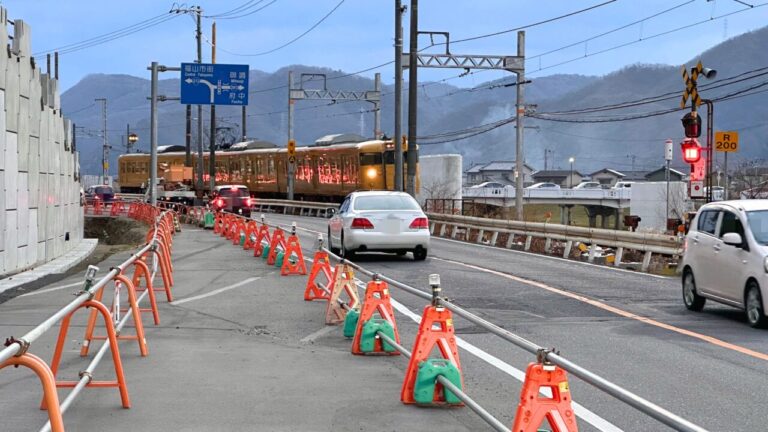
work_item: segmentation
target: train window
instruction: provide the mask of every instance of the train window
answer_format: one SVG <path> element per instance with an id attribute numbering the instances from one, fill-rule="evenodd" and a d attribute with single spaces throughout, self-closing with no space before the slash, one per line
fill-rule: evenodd
<path id="1" fill-rule="evenodd" d="M 394 151 L 388 151 L 384 152 L 384 163 L 387 164 L 394 164 L 395 162 L 395 155 Z M 403 158 L 404 164 L 407 159 L 407 152 L 403 152 Z"/>
<path id="2" fill-rule="evenodd" d="M 382 153 L 360 153 L 360 165 L 380 165 L 382 162 Z"/>

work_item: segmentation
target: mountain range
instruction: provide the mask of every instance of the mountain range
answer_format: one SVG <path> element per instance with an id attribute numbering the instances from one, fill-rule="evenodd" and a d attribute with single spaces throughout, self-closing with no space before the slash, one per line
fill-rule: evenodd
<path id="1" fill-rule="evenodd" d="M 544 169 L 545 152 L 549 169 L 567 167 L 569 157 L 575 157 L 574 168 L 586 173 L 605 167 L 621 170 L 656 169 L 664 164 L 664 141 L 670 137 L 677 143 L 684 137 L 680 120 L 684 111 L 663 113 L 679 106 L 683 87 L 680 66 L 635 64 L 604 76 L 560 75 L 538 76 L 535 72 L 526 77 L 532 81 L 525 84 L 525 104 L 531 104 L 532 118 L 525 118 L 525 160 L 536 169 Z M 709 82 L 700 76 L 699 87 L 702 97 L 715 99 L 715 130 L 737 130 L 740 134 L 740 152 L 732 156 L 732 163 L 758 161 L 768 155 L 768 77 L 768 31 L 767 27 L 728 40 L 706 51 L 692 54 L 688 67 L 701 60 L 705 66 L 717 69 L 717 77 Z M 419 89 L 419 136 L 429 137 L 421 147 L 421 154 L 461 153 L 466 165 L 494 160 L 513 160 L 515 156 L 515 131 L 514 122 L 458 141 L 428 144 L 440 140 L 433 135 L 473 128 L 513 117 L 516 87 L 507 85 L 515 79 L 511 77 L 476 85 L 474 90 L 461 88 L 442 82 L 422 82 Z M 62 111 L 78 125 L 77 143 L 83 173 L 99 173 L 101 164 L 101 106 L 94 102 L 94 98 L 107 98 L 108 140 L 112 147 L 110 160 L 113 174 L 117 155 L 125 151 L 126 124 L 139 136 L 138 149 L 145 151 L 149 148 L 149 102 L 150 82 L 146 78 L 123 75 L 91 74 L 62 94 Z M 373 80 L 324 67 L 291 65 L 271 73 L 251 69 L 249 78 L 250 94 L 246 123 L 248 136 L 284 145 L 287 140 L 287 72 L 292 69 L 298 81 L 299 74 L 326 74 L 328 89 L 351 90 L 373 90 Z M 372 105 L 364 102 L 299 101 L 295 106 L 295 135 L 299 145 L 308 144 L 325 134 L 348 132 L 371 136 L 373 127 Z M 159 103 L 159 145 L 184 144 L 185 128 L 185 107 L 176 100 Z M 216 110 L 219 141 L 237 141 L 240 136 L 241 107 L 220 107 Z M 382 89 L 382 131 L 391 137 L 393 129 L 393 85 L 384 85 Z M 166 72 L 159 83 L 159 94 L 178 97 L 180 80 Z M 210 113 L 204 106 L 204 142 L 207 148 Z M 322 81 L 315 78 L 304 83 L 307 88 L 322 88 Z M 584 109 L 622 104 L 620 108 L 598 111 Z M 404 96 L 404 131 L 407 127 L 407 92 Z M 677 149 L 673 166 L 682 166 Z M 699 113 L 705 118 L 706 107 L 702 106 Z M 741 91 L 728 100 L 717 100 Z M 646 117 L 619 121 L 628 116 Z"/>

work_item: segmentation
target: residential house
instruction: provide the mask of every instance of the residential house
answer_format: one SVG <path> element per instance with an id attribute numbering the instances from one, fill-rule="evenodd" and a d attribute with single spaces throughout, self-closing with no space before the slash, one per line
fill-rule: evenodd
<path id="1" fill-rule="evenodd" d="M 665 173 L 666 169 L 665 167 L 661 167 L 661 168 L 645 173 L 645 181 L 654 182 L 662 181 L 666 181 L 666 177 Z M 669 180 L 675 182 L 685 180 L 686 174 L 677 170 L 670 168 L 669 172 L 670 176 Z"/>
<path id="2" fill-rule="evenodd" d="M 600 183 L 604 187 L 612 187 L 619 181 L 624 180 L 625 174 L 621 172 L 611 169 L 607 168 L 603 168 L 590 174 L 591 181 Z"/>
<path id="3" fill-rule="evenodd" d="M 536 183 L 545 182 L 554 183 L 566 188 L 575 186 L 582 182 L 584 176 L 577 171 L 565 170 L 542 170 L 533 174 L 533 181 Z"/>
<path id="4" fill-rule="evenodd" d="M 516 161 L 493 161 L 489 163 L 476 164 L 465 171 L 466 179 L 466 186 L 476 185 L 485 182 L 497 182 L 506 185 L 515 185 L 515 177 Z M 534 168 L 527 164 L 523 164 L 523 183 L 528 186 L 534 182 L 533 178 Z"/>

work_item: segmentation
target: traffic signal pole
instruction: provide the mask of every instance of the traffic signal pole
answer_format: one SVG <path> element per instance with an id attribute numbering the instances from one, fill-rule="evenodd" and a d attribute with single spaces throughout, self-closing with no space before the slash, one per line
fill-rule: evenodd
<path id="1" fill-rule="evenodd" d="M 288 140 L 289 142 L 294 140 L 293 120 L 294 112 L 294 101 L 291 97 L 291 90 L 294 84 L 293 77 L 293 71 L 288 71 L 288 90 L 289 94 L 288 119 Z M 288 201 L 294 199 L 294 163 L 288 163 L 287 196 Z"/>
<path id="2" fill-rule="evenodd" d="M 714 146 L 713 131 L 713 112 L 714 108 L 713 101 L 708 99 L 702 99 L 702 103 L 707 104 L 707 134 L 706 139 L 707 167 L 706 186 L 707 184 L 706 201 L 708 203 L 713 201 L 713 171 L 714 151 L 713 144 Z"/>

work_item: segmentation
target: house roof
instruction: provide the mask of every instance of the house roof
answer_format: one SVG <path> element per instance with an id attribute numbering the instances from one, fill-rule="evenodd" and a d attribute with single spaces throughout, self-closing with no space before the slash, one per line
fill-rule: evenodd
<path id="1" fill-rule="evenodd" d="M 569 176 L 571 172 L 570 170 L 542 170 L 533 174 L 533 178 L 565 178 Z M 583 177 L 583 175 L 578 171 L 573 170 L 573 174 Z"/>
<path id="2" fill-rule="evenodd" d="M 648 173 L 648 171 L 624 171 L 623 174 L 625 175 L 622 180 L 627 181 L 642 181 L 646 180 L 646 176 Z"/>
<path id="3" fill-rule="evenodd" d="M 483 163 L 474 165 L 465 171 L 465 173 L 478 173 L 484 171 L 508 171 L 513 172 L 516 167 L 516 161 L 492 161 L 488 163 Z M 530 165 L 524 164 L 525 167 L 532 171 L 535 170 Z"/>
<path id="4" fill-rule="evenodd" d="M 655 174 L 659 172 L 664 172 L 665 168 L 666 167 L 662 167 L 655 170 L 646 173 L 645 177 L 646 179 Z M 670 168 L 670 173 L 673 174 L 680 176 L 681 178 L 686 176 L 686 174 L 680 171 Z"/>
<path id="5" fill-rule="evenodd" d="M 607 173 L 612 174 L 618 177 L 626 177 L 624 176 L 626 175 L 621 172 L 612 169 L 606 168 L 602 169 L 594 172 L 588 175 L 593 176 L 602 173 Z"/>

